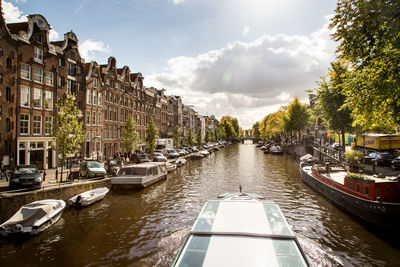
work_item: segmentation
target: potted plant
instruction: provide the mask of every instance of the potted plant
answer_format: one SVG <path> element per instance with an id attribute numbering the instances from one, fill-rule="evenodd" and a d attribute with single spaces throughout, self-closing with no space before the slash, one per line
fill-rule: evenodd
<path id="1" fill-rule="evenodd" d="M 358 165 L 360 161 L 363 157 L 363 153 L 364 152 L 352 149 L 351 149 L 349 150 L 348 150 L 344 153 L 346 161 L 349 163 L 350 169 L 351 170 L 357 170 L 359 169 L 359 165 Z"/>

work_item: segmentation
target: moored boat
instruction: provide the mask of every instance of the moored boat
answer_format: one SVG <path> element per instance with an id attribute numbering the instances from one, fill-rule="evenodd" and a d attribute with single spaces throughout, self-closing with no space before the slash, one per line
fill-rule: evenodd
<path id="1" fill-rule="evenodd" d="M 179 167 L 180 167 L 186 164 L 187 160 L 184 158 L 178 158 L 175 162 L 176 166 Z"/>
<path id="2" fill-rule="evenodd" d="M 244 193 L 228 193 L 221 196 L 221 199 L 207 201 L 190 231 L 188 237 L 175 258 L 172 266 L 311 266 L 304 252 L 277 204 L 272 201 L 266 201 L 261 197 L 254 194 Z"/>
<path id="3" fill-rule="evenodd" d="M 269 149 L 269 153 L 273 155 L 281 155 L 283 154 L 283 150 L 281 146 L 277 145 L 272 145 Z"/>
<path id="4" fill-rule="evenodd" d="M 167 162 L 166 165 L 167 172 L 171 172 L 176 170 L 177 166 L 175 163 Z"/>
<path id="5" fill-rule="evenodd" d="M 111 184 L 118 187 L 123 188 L 143 188 L 148 186 L 154 183 L 167 177 L 167 170 L 165 162 L 145 162 L 145 163 L 125 165 L 121 168 L 116 176 L 111 178 Z"/>
<path id="6" fill-rule="evenodd" d="M 193 159 L 200 159 L 204 158 L 204 155 L 200 153 L 195 153 L 191 155 L 190 158 Z"/>
<path id="7" fill-rule="evenodd" d="M 206 150 L 202 150 L 198 152 L 200 153 L 198 154 L 201 154 L 206 157 L 206 156 L 210 155 L 210 152 Z"/>
<path id="8" fill-rule="evenodd" d="M 84 192 L 73 197 L 68 200 L 68 205 L 73 206 L 87 206 L 99 201 L 105 197 L 105 196 L 109 191 L 110 190 L 106 187 L 101 187 Z"/>
<path id="9" fill-rule="evenodd" d="M 23 206 L 7 221 L 0 225 L 0 231 L 1 235 L 5 236 L 17 234 L 30 235 L 34 235 L 38 234 L 46 229 L 56 222 L 57 222 L 65 208 L 66 204 L 63 200 L 47 199 L 30 203 Z"/>
<path id="10" fill-rule="evenodd" d="M 397 178 L 382 178 L 361 174 L 356 174 L 348 173 L 344 168 L 329 165 L 325 166 L 314 164 L 311 166 L 304 163 L 300 165 L 301 179 L 313 189 L 330 200 L 333 204 L 355 216 L 367 222 L 380 227 L 398 231 L 398 223 L 400 220 L 400 211 L 399 190 Z"/>

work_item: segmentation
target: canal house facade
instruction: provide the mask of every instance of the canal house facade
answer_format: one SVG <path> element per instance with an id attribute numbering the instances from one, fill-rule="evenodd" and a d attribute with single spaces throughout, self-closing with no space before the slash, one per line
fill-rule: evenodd
<path id="1" fill-rule="evenodd" d="M 0 161 L 2 165 L 10 167 L 25 164 L 35 164 L 40 169 L 51 169 L 57 166 L 56 146 L 55 139 L 52 135 L 52 126 L 57 114 L 57 103 L 61 98 L 71 94 L 76 95 L 76 104 L 81 113 L 86 137 L 77 156 L 78 157 L 103 161 L 125 152 L 121 142 L 122 130 L 129 115 L 137 122 L 137 129 L 140 140 L 139 149 L 143 150 L 145 146 L 146 126 L 152 117 L 159 131 L 159 138 L 172 138 L 176 124 L 184 136 L 190 128 L 195 132 L 199 127 L 204 126 L 199 115 L 190 107 L 189 114 L 180 96 L 165 96 L 165 89 L 144 88 L 144 78 L 140 72 L 132 73 L 128 65 L 118 69 L 115 57 L 109 57 L 107 64 L 101 65 L 94 61 L 86 64 L 79 52 L 79 44 L 77 36 L 71 31 L 64 34 L 64 40 L 49 41 L 51 26 L 42 15 L 29 15 L 26 22 L 6 23 L 1 12 L 0 39 L 0 145 Z"/>

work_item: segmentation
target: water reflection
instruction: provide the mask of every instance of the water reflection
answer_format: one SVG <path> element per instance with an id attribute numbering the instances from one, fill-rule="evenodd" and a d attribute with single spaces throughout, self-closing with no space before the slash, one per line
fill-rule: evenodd
<path id="1" fill-rule="evenodd" d="M 308 254 L 313 264 L 319 266 L 362 265 L 385 266 L 396 266 L 400 260 L 400 251 L 397 243 L 386 236 L 378 236 L 376 232 L 370 232 L 364 225 L 343 213 L 302 183 L 297 164 L 292 157 L 266 155 L 253 145 L 241 144 L 224 148 L 201 160 L 188 160 L 185 166 L 168 175 L 168 179 L 151 186 L 143 190 L 124 193 L 113 191 L 102 201 L 90 207 L 77 210 L 69 208 L 63 213 L 62 220 L 39 236 L 21 241 L 0 239 L 0 259 L 3 266 L 23 266 L 46 265 L 71 266 L 169 266 L 189 229 L 192 225 L 205 201 L 225 192 L 236 192 L 242 184 L 244 191 L 260 194 L 277 202 Z"/>

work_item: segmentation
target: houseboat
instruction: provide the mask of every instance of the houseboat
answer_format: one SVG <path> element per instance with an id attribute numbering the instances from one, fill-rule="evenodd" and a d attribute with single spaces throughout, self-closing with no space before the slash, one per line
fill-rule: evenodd
<path id="1" fill-rule="evenodd" d="M 310 266 L 308 259 L 277 204 L 272 201 L 267 201 L 255 194 L 245 193 L 228 193 L 220 196 L 218 200 L 210 200 L 204 205 L 187 238 L 176 256 L 172 266 Z"/>
<path id="2" fill-rule="evenodd" d="M 117 176 L 111 178 L 111 184 L 116 187 L 129 189 L 132 188 L 143 188 L 148 186 L 167 177 L 167 170 L 165 162 L 144 162 L 146 163 L 124 165 L 118 172 Z"/>
<path id="3" fill-rule="evenodd" d="M 398 231 L 400 218 L 399 183 L 396 177 L 381 178 L 362 174 L 353 174 L 340 167 L 314 164 L 312 165 L 301 163 L 300 168 L 302 180 L 313 189 L 325 197 L 338 207 L 367 222 L 383 228 L 394 229 Z"/>

